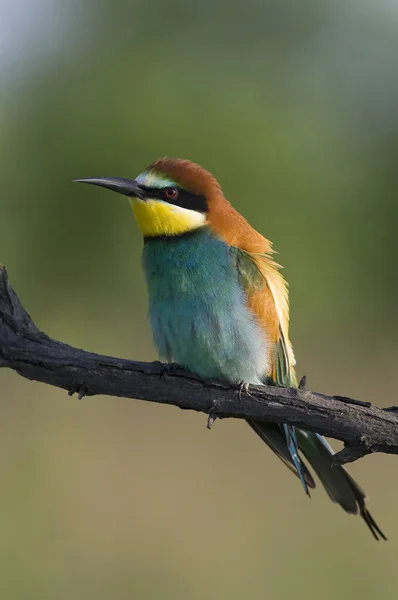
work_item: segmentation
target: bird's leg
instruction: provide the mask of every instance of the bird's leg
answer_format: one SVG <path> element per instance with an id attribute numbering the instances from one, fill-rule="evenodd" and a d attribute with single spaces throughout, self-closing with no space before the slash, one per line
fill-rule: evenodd
<path id="1" fill-rule="evenodd" d="M 73 396 L 76 392 L 78 395 L 78 399 L 80 400 L 88 394 L 88 389 L 86 386 L 80 385 L 76 385 L 68 391 L 68 396 Z"/>

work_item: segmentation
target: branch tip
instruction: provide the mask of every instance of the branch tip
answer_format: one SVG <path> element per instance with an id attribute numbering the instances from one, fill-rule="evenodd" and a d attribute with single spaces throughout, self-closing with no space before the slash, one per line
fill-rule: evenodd
<path id="1" fill-rule="evenodd" d="M 217 416 L 211 413 L 208 414 L 207 423 L 207 429 L 211 430 L 212 426 L 217 418 Z"/>

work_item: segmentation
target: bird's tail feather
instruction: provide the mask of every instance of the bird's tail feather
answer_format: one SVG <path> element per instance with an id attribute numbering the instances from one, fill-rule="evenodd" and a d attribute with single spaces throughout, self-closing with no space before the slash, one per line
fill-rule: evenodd
<path id="1" fill-rule="evenodd" d="M 296 433 L 300 450 L 316 472 L 331 500 L 339 504 L 347 512 L 353 514 L 360 514 L 369 528 L 376 540 L 380 538 L 387 539 L 374 520 L 366 506 L 366 495 L 362 489 L 351 476 L 344 467 L 339 465 L 333 466 L 333 458 L 334 452 L 325 439 L 319 434 L 298 429 L 296 429 Z"/>
<path id="2" fill-rule="evenodd" d="M 293 431 L 289 436 L 291 441 L 288 441 L 284 429 L 277 424 L 248 420 L 247 422 L 260 437 L 275 453 L 290 470 L 300 479 L 307 494 L 310 494 L 308 488 L 315 488 L 315 483 L 313 478 L 307 467 L 300 459 L 298 455 L 297 441 Z M 293 452 L 295 459 L 291 456 Z"/>
<path id="3" fill-rule="evenodd" d="M 308 488 L 315 488 L 315 482 L 310 472 L 299 456 L 298 451 L 306 458 L 318 476 L 331 500 L 339 505 L 347 512 L 353 514 L 360 514 L 376 539 L 387 539 L 376 523 L 366 507 L 366 496 L 364 492 L 343 466 L 333 466 L 333 458 L 334 452 L 326 441 L 321 435 L 296 428 L 258 421 L 247 421 L 261 438 L 278 456 L 302 481 L 305 491 L 309 495 Z"/>

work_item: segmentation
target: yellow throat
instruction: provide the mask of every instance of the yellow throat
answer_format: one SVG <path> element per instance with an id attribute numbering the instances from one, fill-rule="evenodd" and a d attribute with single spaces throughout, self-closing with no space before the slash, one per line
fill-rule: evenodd
<path id="1" fill-rule="evenodd" d="M 205 215 L 196 211 L 182 208 L 158 199 L 144 201 L 136 198 L 130 200 L 137 223 L 144 237 L 171 236 L 180 235 L 187 232 L 192 231 L 204 225 L 206 221 Z"/>

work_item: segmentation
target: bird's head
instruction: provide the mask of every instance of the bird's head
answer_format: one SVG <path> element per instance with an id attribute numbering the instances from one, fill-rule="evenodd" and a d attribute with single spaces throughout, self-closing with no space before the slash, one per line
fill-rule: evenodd
<path id="1" fill-rule="evenodd" d="M 224 201 L 220 187 L 216 179 L 207 171 L 189 160 L 162 158 L 149 165 L 136 179 L 128 179 L 112 177 L 103 177 L 75 180 L 81 182 L 88 183 L 104 187 L 124 195 L 130 199 L 137 223 L 144 237 L 149 238 L 163 236 L 177 236 L 197 229 L 207 224 L 211 205 Z"/>

